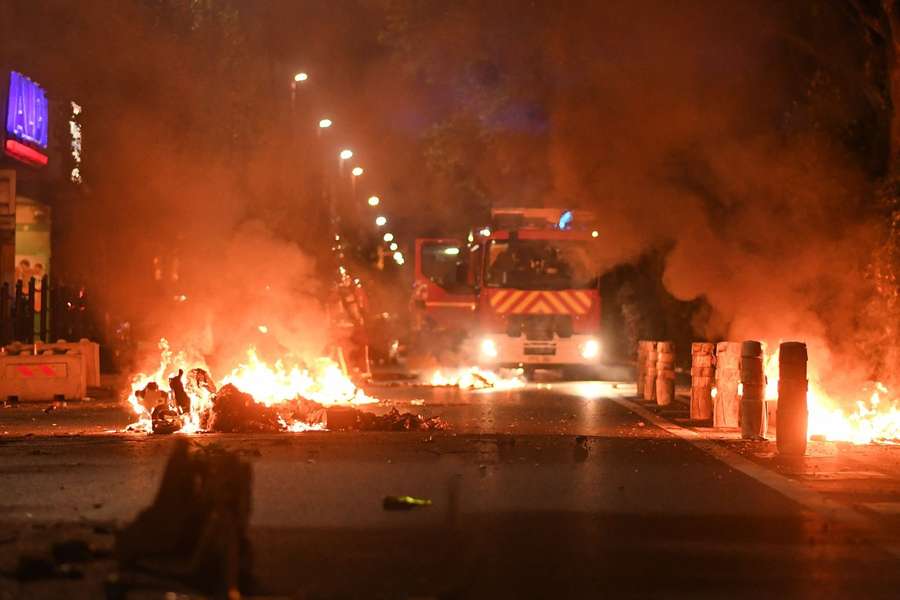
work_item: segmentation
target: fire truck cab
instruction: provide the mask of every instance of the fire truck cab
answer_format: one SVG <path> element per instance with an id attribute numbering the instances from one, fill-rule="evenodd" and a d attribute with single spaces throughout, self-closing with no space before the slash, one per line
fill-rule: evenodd
<path id="1" fill-rule="evenodd" d="M 463 353 L 477 364 L 487 367 L 523 366 L 597 367 L 601 356 L 600 325 L 600 296 L 592 246 L 599 242 L 591 213 L 557 209 L 506 208 L 492 210 L 491 225 L 471 232 L 467 241 L 444 238 L 420 239 L 416 242 L 414 298 L 421 335 L 458 337 Z"/>

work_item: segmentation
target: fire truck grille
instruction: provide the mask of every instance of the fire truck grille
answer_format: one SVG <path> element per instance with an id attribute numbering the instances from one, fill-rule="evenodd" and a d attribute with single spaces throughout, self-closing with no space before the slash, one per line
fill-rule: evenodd
<path id="1" fill-rule="evenodd" d="M 554 334 L 562 338 L 572 337 L 572 318 L 568 315 L 517 315 L 509 318 L 507 331 L 509 335 L 516 337 L 524 333 L 526 340 L 533 341 L 550 341 L 554 340 Z"/>

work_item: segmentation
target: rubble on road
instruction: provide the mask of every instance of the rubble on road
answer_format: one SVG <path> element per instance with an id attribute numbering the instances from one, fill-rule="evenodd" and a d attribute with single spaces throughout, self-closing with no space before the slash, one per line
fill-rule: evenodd
<path id="1" fill-rule="evenodd" d="M 205 428 L 210 431 L 226 433 L 255 433 L 278 432 L 286 429 L 284 422 L 280 417 L 276 409 L 256 402 L 250 394 L 242 392 L 232 384 L 226 384 L 213 397 L 213 404 L 208 417 L 208 422 Z"/>
<path id="2" fill-rule="evenodd" d="M 365 431 L 428 431 L 443 430 L 447 428 L 447 423 L 439 417 L 426 418 L 421 415 L 407 412 L 403 413 L 394 408 L 384 415 L 378 415 L 351 407 L 327 407 L 326 412 L 326 426 L 329 430 L 338 431 L 354 430 Z"/>
<path id="3" fill-rule="evenodd" d="M 211 406 L 199 412 L 199 431 L 222 433 L 270 433 L 316 429 L 326 429 L 334 431 L 433 431 L 447 429 L 447 423 L 439 417 L 429 417 L 392 408 L 385 414 L 377 414 L 348 405 L 326 406 L 308 398 L 300 397 L 271 406 L 258 402 L 252 395 L 229 383 L 218 389 L 211 377 L 201 369 L 193 369 L 185 375 L 182 371 L 168 380 L 175 396 L 171 399 L 152 382 L 137 396 L 145 403 L 156 402 L 150 411 L 153 434 L 170 434 L 181 431 L 192 413 L 184 410 L 184 402 L 190 403 L 190 396 L 201 389 L 210 395 Z M 187 380 L 182 385 L 182 377 Z"/>

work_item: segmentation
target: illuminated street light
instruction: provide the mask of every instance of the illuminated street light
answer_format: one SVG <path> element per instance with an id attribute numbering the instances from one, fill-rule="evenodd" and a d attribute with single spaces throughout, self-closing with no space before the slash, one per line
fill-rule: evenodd
<path id="1" fill-rule="evenodd" d="M 386 217 L 382 216 L 378 216 L 375 220 L 375 222 L 376 226 L 381 227 L 385 225 L 386 225 L 387 221 Z"/>
<path id="2" fill-rule="evenodd" d="M 481 236 L 487 237 L 491 235 L 491 231 L 489 227 L 482 228 L 479 232 Z"/>
<path id="3" fill-rule="evenodd" d="M 355 177 L 359 177 L 360 176 L 364 173 L 364 169 L 362 167 L 356 166 L 351 170 L 351 174 Z"/>
<path id="4" fill-rule="evenodd" d="M 398 251 L 393 253 L 393 258 L 398 265 L 403 265 L 405 261 L 404 257 L 402 253 Z"/>
<path id="5" fill-rule="evenodd" d="M 349 149 L 343 149 L 342 151 L 341 149 L 339 156 L 341 160 L 347 160 L 353 157 L 353 152 Z"/>
<path id="6" fill-rule="evenodd" d="M 368 205 L 374 207 L 379 205 L 380 203 L 380 198 L 377 196 L 372 195 L 368 199 Z"/>
<path id="7" fill-rule="evenodd" d="M 389 249 L 393 252 L 398 250 L 398 244 L 394 242 L 390 244 Z"/>
<path id="8" fill-rule="evenodd" d="M 593 238 L 597 238 L 599 237 L 599 233 L 597 230 L 593 230 L 591 233 L 591 234 Z"/>
<path id="9" fill-rule="evenodd" d="M 394 238 L 393 234 L 388 232 L 384 234 L 383 238 L 384 242 L 391 242 L 395 239 Z"/>
<path id="10" fill-rule="evenodd" d="M 308 78 L 308 74 L 304 72 L 298 72 L 294 77 L 294 81 L 300 83 L 298 82 L 303 82 L 307 80 Z"/>
<path id="11" fill-rule="evenodd" d="M 320 128 L 325 129 L 331 127 L 333 123 L 331 119 L 325 118 L 321 119 L 318 124 Z"/>

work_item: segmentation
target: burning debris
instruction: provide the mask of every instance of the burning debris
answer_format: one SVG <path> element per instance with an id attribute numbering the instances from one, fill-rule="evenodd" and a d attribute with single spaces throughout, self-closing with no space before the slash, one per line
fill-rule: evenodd
<path id="1" fill-rule="evenodd" d="M 814 356 L 810 355 L 808 369 L 800 379 L 806 386 L 807 438 L 822 441 L 849 442 L 855 444 L 900 444 L 900 398 L 881 382 L 859 382 L 844 391 L 830 391 L 823 382 L 823 370 L 816 361 Z M 692 416 L 696 419 L 710 418 L 710 407 L 720 403 L 723 393 L 743 403 L 748 399 L 748 388 L 740 382 L 730 388 L 710 387 L 714 372 L 719 383 L 723 380 L 720 371 L 723 367 L 736 371 L 732 363 L 723 363 L 721 346 L 735 343 L 722 342 L 715 356 L 711 356 L 712 344 L 694 343 L 692 351 Z M 768 353 L 763 343 L 757 350 L 764 355 L 762 400 L 773 407 L 779 400 L 780 363 L 779 346 Z M 646 390 L 655 376 L 645 368 L 640 372 L 648 375 Z M 742 356 L 738 364 L 743 368 L 748 357 Z M 652 345 L 657 342 L 648 342 L 643 342 Z M 759 390 L 751 390 L 756 395 Z"/>
<path id="2" fill-rule="evenodd" d="M 445 372 L 439 369 L 435 370 L 427 380 L 432 387 L 458 387 L 465 390 L 492 389 L 506 390 L 524 387 L 526 383 L 522 369 L 504 369 L 497 372 L 481 369 L 476 366 L 452 370 Z"/>
<path id="3" fill-rule="evenodd" d="M 138 419 L 127 430 L 159 434 L 207 432 L 234 433 L 267 433 L 318 430 L 368 430 L 393 431 L 440 430 L 446 428 L 446 423 L 438 417 L 427 418 L 413 413 L 401 413 L 395 409 L 381 415 L 359 410 L 356 406 L 378 402 L 359 389 L 333 360 L 321 359 L 311 368 L 295 365 L 287 369 L 280 360 L 271 365 L 264 362 L 252 348 L 247 352 L 247 362 L 238 366 L 224 380 L 219 388 L 205 367 L 186 368 L 189 362 L 183 353 L 173 353 L 166 340 L 160 340 L 161 362 L 155 374 L 135 376 L 129 402 Z M 161 390 L 158 381 L 168 380 L 169 391 Z"/>

